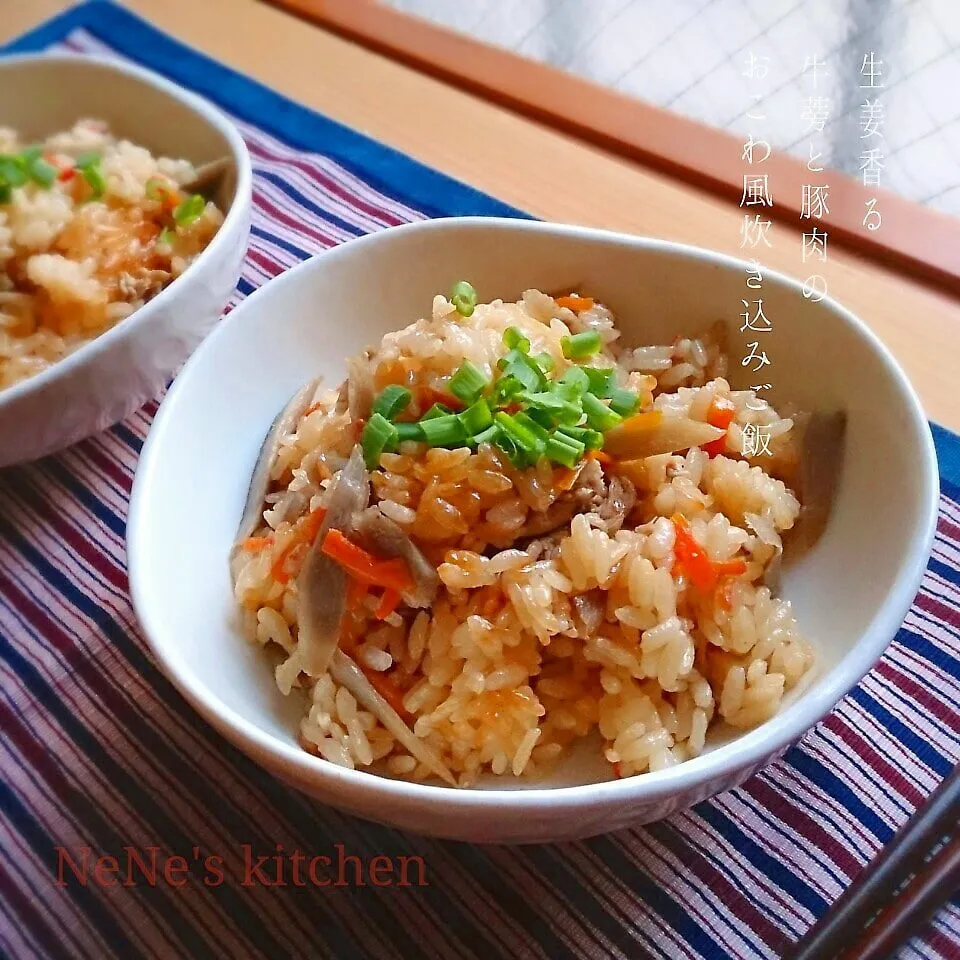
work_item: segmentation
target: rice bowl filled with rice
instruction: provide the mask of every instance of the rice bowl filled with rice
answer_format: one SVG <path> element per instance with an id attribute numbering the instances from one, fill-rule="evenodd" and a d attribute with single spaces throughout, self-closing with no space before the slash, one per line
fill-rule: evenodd
<path id="1" fill-rule="evenodd" d="M 279 690 L 305 699 L 298 737 L 303 748 L 333 763 L 402 778 L 471 787 L 482 774 L 542 780 L 581 742 L 595 743 L 612 777 L 628 777 L 677 764 L 700 753 L 712 729 L 744 730 L 773 717 L 785 696 L 814 670 L 814 649 L 776 588 L 784 544 L 810 542 L 825 512 L 824 474 L 811 479 L 809 445 L 822 432 L 809 414 L 777 411 L 753 391 L 731 391 L 720 327 L 665 345 L 623 345 L 611 312 L 588 296 L 527 291 L 518 302 L 478 303 L 470 284 L 460 283 L 448 297 L 437 295 L 428 316 L 391 335 L 347 362 L 348 378 L 336 388 L 310 382 L 283 409 L 263 445 L 230 566 L 247 636 L 273 657 Z M 763 431 L 763 450 L 747 442 Z"/>
<path id="2" fill-rule="evenodd" d="M 83 118 L 70 129 L 52 134 L 40 143 L 24 142 L 16 130 L 0 126 L 0 390 L 34 376 L 128 317 L 181 275 L 209 244 L 223 222 L 223 211 L 200 193 L 202 174 L 188 160 L 154 156 L 145 148 L 115 136 L 103 121 Z"/>

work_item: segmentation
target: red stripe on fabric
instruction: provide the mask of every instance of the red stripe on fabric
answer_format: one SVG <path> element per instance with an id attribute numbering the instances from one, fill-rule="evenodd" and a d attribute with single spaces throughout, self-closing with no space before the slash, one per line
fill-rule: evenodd
<path id="1" fill-rule="evenodd" d="M 349 192 L 324 173 L 319 166 L 312 165 L 302 159 L 294 160 L 284 158 L 268 148 L 263 142 L 252 137 L 247 140 L 247 145 L 252 154 L 276 163 L 295 167 L 311 179 L 322 185 L 328 192 L 336 196 L 346 204 L 360 210 L 370 216 L 392 226 L 406 222 L 393 214 L 366 201 L 358 195 Z"/>
<path id="2" fill-rule="evenodd" d="M 931 692 L 899 669 L 886 659 L 879 662 L 875 669 L 877 674 L 885 678 L 915 703 L 925 708 L 931 717 L 944 722 L 956 733 L 960 733 L 960 711 L 953 705 L 934 696 Z"/>
<path id="3" fill-rule="evenodd" d="M 264 191 L 257 191 L 254 195 L 253 201 L 255 206 L 268 215 L 273 223 L 280 223 L 289 229 L 291 237 L 307 237 L 319 244 L 321 249 L 329 249 L 338 245 L 341 241 L 325 233 L 305 220 L 297 222 L 292 215 L 283 210 Z"/>
<path id="4" fill-rule="evenodd" d="M 939 598 L 925 592 L 920 592 L 915 599 L 914 605 L 928 613 L 935 619 L 946 623 L 956 630 L 960 631 L 960 611 L 952 608 Z M 955 655 L 960 656 L 960 648 Z"/>
<path id="5" fill-rule="evenodd" d="M 100 550 L 69 523 L 65 521 L 49 503 L 44 501 L 30 484 L 21 484 L 18 492 L 20 497 L 61 539 L 70 548 L 118 592 L 126 594 L 128 586 L 126 574 L 113 563 L 108 555 Z"/>
<path id="6" fill-rule="evenodd" d="M 801 807 L 782 795 L 760 777 L 755 777 L 746 783 L 742 789 L 757 800 L 771 816 L 782 822 L 831 859 L 834 864 L 848 877 L 860 869 L 861 864 L 839 840 L 817 822 Z"/>

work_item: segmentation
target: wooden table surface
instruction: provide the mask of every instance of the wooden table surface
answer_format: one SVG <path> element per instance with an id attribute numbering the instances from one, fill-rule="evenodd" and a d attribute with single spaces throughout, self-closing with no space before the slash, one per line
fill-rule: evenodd
<path id="1" fill-rule="evenodd" d="M 291 97 L 539 217 L 691 243 L 738 256 L 742 211 L 671 179 L 590 147 L 363 49 L 252 0 L 126 0 L 129 7 L 171 34 Z M 907 371 L 931 419 L 960 432 L 960 393 L 955 385 L 960 367 L 960 301 L 835 247 L 830 250 L 827 265 L 802 264 L 799 233 L 779 224 L 770 233 L 773 247 L 761 257 L 768 266 L 801 279 L 816 271 L 827 277 L 830 294 L 860 316 L 888 346 Z M 0 0 L 0 43 L 71 5 L 57 0 Z"/>

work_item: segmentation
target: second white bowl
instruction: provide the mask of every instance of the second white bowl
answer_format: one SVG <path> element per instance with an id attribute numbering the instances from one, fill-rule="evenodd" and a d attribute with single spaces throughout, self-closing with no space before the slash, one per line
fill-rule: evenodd
<path id="1" fill-rule="evenodd" d="M 239 277 L 249 232 L 252 176 L 249 155 L 237 130 L 224 115 L 203 99 L 146 70 L 110 60 L 77 56 L 30 55 L 0 59 L 0 125 L 15 128 L 27 141 L 71 128 L 78 119 L 89 117 L 106 120 L 114 133 L 150 150 L 153 154 L 188 159 L 196 165 L 227 157 L 236 171 L 228 188 L 225 219 L 215 237 L 183 275 L 125 320 L 36 376 L 0 391 L 0 466 L 34 459 L 64 448 L 119 421 L 157 394 L 216 322 Z"/>

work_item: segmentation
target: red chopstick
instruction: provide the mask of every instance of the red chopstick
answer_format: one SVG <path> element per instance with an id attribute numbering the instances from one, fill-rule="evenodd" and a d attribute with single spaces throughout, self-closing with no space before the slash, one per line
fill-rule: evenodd
<path id="1" fill-rule="evenodd" d="M 843 960 L 850 960 L 892 956 L 893 947 L 925 921 L 937 906 L 949 900 L 957 890 L 958 841 L 954 836 L 960 817 L 960 769 L 959 765 L 950 773 L 893 839 L 863 871 L 787 957 L 791 960 L 830 960 L 855 945 L 862 951 L 843 954 Z M 868 952 L 871 944 L 881 936 L 886 953 Z"/>

